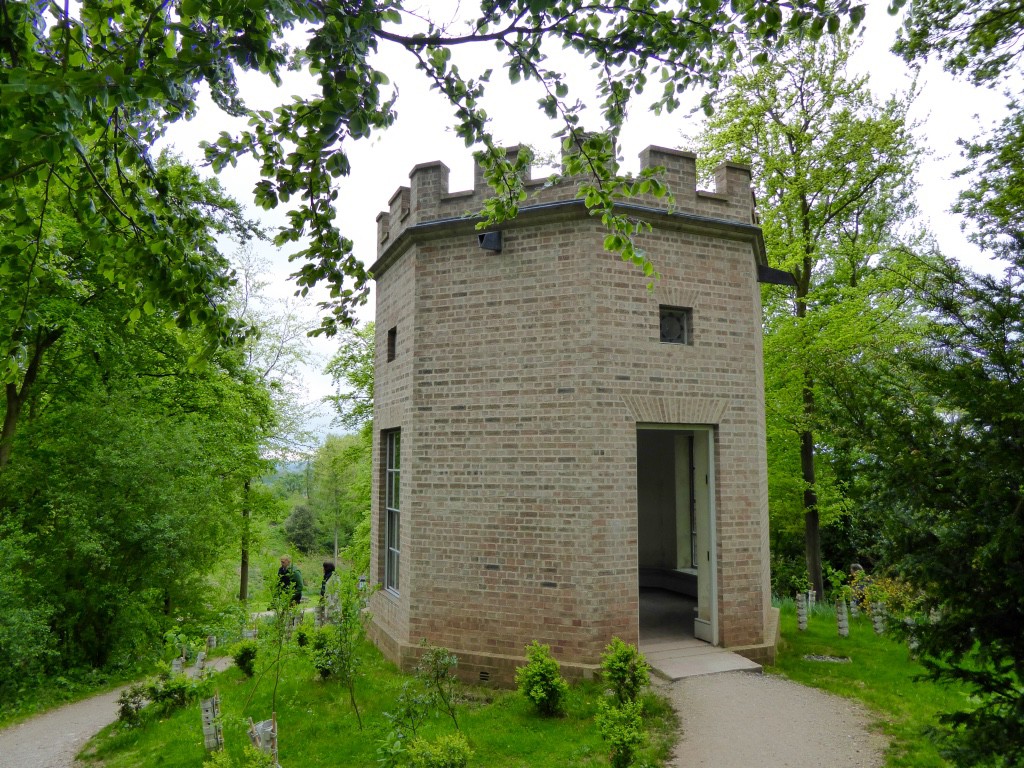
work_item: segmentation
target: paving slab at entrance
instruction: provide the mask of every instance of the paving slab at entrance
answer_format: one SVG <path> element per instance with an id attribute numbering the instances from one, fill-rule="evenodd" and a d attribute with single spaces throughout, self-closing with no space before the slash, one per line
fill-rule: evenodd
<path id="1" fill-rule="evenodd" d="M 724 672 L 743 671 L 758 673 L 762 671 L 761 665 L 735 653 L 692 639 L 670 641 L 665 640 L 648 643 L 641 643 L 640 649 L 656 674 L 665 679 L 673 681 L 685 678 Z"/>

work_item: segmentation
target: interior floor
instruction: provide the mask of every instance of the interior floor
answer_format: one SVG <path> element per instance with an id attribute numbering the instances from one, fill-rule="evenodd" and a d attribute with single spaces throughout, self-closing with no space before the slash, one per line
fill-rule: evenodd
<path id="1" fill-rule="evenodd" d="M 696 600 L 686 595 L 659 588 L 640 588 L 640 639 L 639 648 L 658 677 L 667 680 L 675 680 L 702 675 L 738 671 L 761 672 L 760 665 L 726 649 L 713 646 L 694 637 L 694 620 Z"/>
<path id="2" fill-rule="evenodd" d="M 665 589 L 641 587 L 639 593 L 639 625 L 641 642 L 646 643 L 668 640 L 694 639 L 694 620 L 697 603 L 695 598 Z"/>

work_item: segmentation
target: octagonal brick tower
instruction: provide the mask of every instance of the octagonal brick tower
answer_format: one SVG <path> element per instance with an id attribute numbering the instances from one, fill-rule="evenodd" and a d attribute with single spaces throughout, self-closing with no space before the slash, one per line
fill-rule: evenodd
<path id="1" fill-rule="evenodd" d="M 716 172 L 716 193 L 696 190 L 695 156 L 652 146 L 640 154 L 643 168 L 659 166 L 674 203 L 650 196 L 629 201 L 621 210 L 653 225 L 638 241 L 660 275 L 651 288 L 642 272 L 602 248 L 607 232 L 576 197 L 576 183 L 527 182 L 530 196 L 516 219 L 481 237 L 475 215 L 490 194 L 478 166 L 472 191 L 448 192 L 448 168 L 438 162 L 417 165 L 378 219 L 379 257 L 371 269 L 377 287 L 371 580 L 382 587 L 373 595 L 371 636 L 386 655 L 407 670 L 419 655 L 422 641 L 454 650 L 462 677 L 508 685 L 531 640 L 547 643 L 569 677 L 589 677 L 613 635 L 637 644 L 641 587 L 657 587 L 687 594 L 697 603 L 693 631 L 698 638 L 763 661 L 773 656 L 775 625 L 770 599 L 765 433 L 759 276 L 767 274 L 761 230 L 756 226 L 748 167 L 724 163 Z"/>

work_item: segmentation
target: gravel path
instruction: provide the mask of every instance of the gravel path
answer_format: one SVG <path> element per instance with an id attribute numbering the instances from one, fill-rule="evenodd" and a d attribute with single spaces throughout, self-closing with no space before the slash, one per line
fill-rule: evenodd
<path id="1" fill-rule="evenodd" d="M 671 699 L 681 718 L 682 732 L 671 768 L 749 768 L 756 766 L 768 768 L 878 768 L 883 765 L 887 738 L 871 725 L 876 719 L 858 703 L 774 676 L 738 672 L 689 678 L 666 685 L 663 690 Z"/>
<path id="2" fill-rule="evenodd" d="M 691 678 L 660 686 L 663 693 L 670 697 L 680 714 L 683 733 L 670 768 L 822 768 L 880 768 L 888 740 L 870 725 L 874 719 L 860 704 L 773 676 L 744 673 L 728 673 Z M 0 732 L 0 768 L 75 768 L 74 757 L 91 736 L 116 719 L 118 689 L 41 715 Z M 219 667 L 228 659 L 216 659 Z"/>
<path id="3" fill-rule="evenodd" d="M 90 738 L 104 727 L 117 719 L 117 700 L 124 687 L 49 711 L 6 729 L 0 730 L 0 768 L 74 768 L 76 755 Z M 230 657 L 218 657 L 210 661 L 206 668 L 219 671 L 232 663 Z"/>
<path id="4" fill-rule="evenodd" d="M 106 725 L 114 721 L 117 715 L 117 700 L 122 688 L 55 709 L 11 727 L 0 731 L 0 765 L 4 768 L 72 768 L 75 756 L 88 740 Z"/>

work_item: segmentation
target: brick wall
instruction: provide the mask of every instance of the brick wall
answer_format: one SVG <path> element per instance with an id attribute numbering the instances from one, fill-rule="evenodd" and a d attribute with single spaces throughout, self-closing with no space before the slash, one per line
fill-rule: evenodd
<path id="1" fill-rule="evenodd" d="M 640 158 L 645 165 L 662 165 L 675 198 L 673 210 L 654 198 L 635 201 L 656 228 L 640 242 L 661 275 L 652 292 L 641 272 L 601 248 L 606 231 L 574 200 L 574 186 L 531 186 L 534 194 L 517 219 L 504 225 L 502 253 L 481 250 L 469 212 L 478 209 L 487 192 L 448 193 L 446 168 L 440 162 L 418 166 L 379 219 L 380 257 L 373 270 L 377 280 L 376 477 L 381 478 L 380 430 L 402 428 L 401 594 L 377 593 L 372 604 L 375 637 L 391 658 L 409 663 L 421 638 L 451 648 L 463 659 L 460 667 L 503 681 L 530 640 L 546 642 L 571 674 L 588 676 L 611 636 L 638 641 L 636 443 L 638 422 L 711 426 L 715 432 L 719 638 L 726 647 L 763 643 L 768 619 L 767 492 L 759 295 L 755 274 L 760 242 L 753 220 L 749 173 L 743 166 L 722 166 L 715 194 L 695 191 L 695 159 L 689 154 L 649 147 Z M 659 304 L 693 308 L 693 345 L 662 344 L 659 337 Z M 374 579 L 383 578 L 380 481 L 374 489 Z M 387 332 L 397 328 L 396 360 L 386 361 Z"/>

